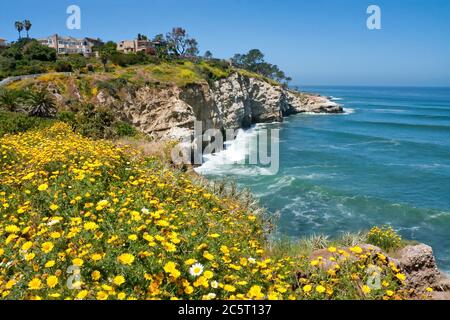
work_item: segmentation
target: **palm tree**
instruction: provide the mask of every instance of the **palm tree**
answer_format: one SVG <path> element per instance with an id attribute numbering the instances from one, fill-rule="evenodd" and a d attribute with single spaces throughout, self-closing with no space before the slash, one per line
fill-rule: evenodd
<path id="1" fill-rule="evenodd" d="M 20 91 L 14 90 L 2 89 L 0 92 L 0 107 L 1 107 L 6 110 L 12 112 L 17 111 L 17 110 L 20 105 L 21 100 L 22 96 Z"/>
<path id="2" fill-rule="evenodd" d="M 56 112 L 55 100 L 51 97 L 46 89 L 41 89 L 40 91 L 36 91 L 28 93 L 28 103 L 30 108 L 29 112 L 28 112 L 30 116 L 45 118 L 53 117 Z"/>
<path id="3" fill-rule="evenodd" d="M 24 20 L 23 23 L 25 29 L 27 33 L 27 38 L 29 38 L 29 30 L 31 29 L 32 25 L 30 21 L 31 20 Z"/>
<path id="4" fill-rule="evenodd" d="M 23 31 L 24 27 L 23 23 L 19 21 L 16 21 L 15 23 L 15 27 L 17 30 L 19 34 L 19 39 L 21 39 L 21 32 Z"/>

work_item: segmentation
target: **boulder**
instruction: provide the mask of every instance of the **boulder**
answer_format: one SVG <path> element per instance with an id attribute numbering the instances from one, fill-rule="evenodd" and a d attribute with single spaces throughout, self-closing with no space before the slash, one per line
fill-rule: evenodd
<path id="1" fill-rule="evenodd" d="M 432 286 L 443 277 L 436 264 L 432 248 L 424 244 L 418 244 L 420 245 L 407 246 L 399 251 L 397 260 L 398 266 L 402 269 L 406 276 L 406 283 L 408 288 L 419 290 L 419 291 Z"/>

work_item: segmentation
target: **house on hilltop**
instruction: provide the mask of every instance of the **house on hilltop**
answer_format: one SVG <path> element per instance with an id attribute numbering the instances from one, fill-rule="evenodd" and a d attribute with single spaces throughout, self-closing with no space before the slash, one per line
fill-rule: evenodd
<path id="1" fill-rule="evenodd" d="M 153 42 L 147 39 L 137 39 L 133 40 L 124 40 L 120 41 L 117 45 L 117 51 L 125 53 L 131 53 L 144 52 L 148 54 L 154 54 L 155 52 L 155 46 Z"/>
<path id="2" fill-rule="evenodd" d="M 41 44 L 47 46 L 56 50 L 58 54 L 82 54 L 86 56 L 91 56 L 95 54 L 93 49 L 96 46 L 102 45 L 104 43 L 99 39 L 88 38 L 84 38 L 64 37 L 56 34 L 46 38 L 38 39 Z"/>
<path id="3" fill-rule="evenodd" d="M 0 47 L 7 47 L 8 45 L 7 41 L 5 40 L 7 39 L 4 39 L 0 38 Z"/>

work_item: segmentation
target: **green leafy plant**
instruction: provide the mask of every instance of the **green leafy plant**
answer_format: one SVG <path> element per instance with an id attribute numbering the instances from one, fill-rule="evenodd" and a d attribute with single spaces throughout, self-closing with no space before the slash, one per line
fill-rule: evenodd
<path id="1" fill-rule="evenodd" d="M 17 110 L 20 106 L 23 98 L 23 92 L 19 91 L 20 90 L 6 89 L 2 89 L 0 92 L 0 107 L 8 111 L 12 112 L 17 111 Z"/>
<path id="2" fill-rule="evenodd" d="M 131 137 L 136 135 L 137 134 L 137 130 L 130 124 L 126 122 L 120 121 L 119 121 L 113 125 L 117 136 L 120 137 Z"/>
<path id="3" fill-rule="evenodd" d="M 60 72 L 72 72 L 73 70 L 72 66 L 69 62 L 60 60 L 59 62 L 58 60 L 55 66 L 55 71 Z"/>
<path id="4" fill-rule="evenodd" d="M 379 247 L 387 251 L 398 249 L 401 245 L 402 238 L 399 236 L 391 226 L 383 226 L 381 227 L 373 227 L 367 235 L 367 241 L 371 244 Z"/>
<path id="5" fill-rule="evenodd" d="M 54 100 L 49 94 L 46 89 L 42 89 L 38 91 L 30 91 L 27 95 L 27 102 L 30 108 L 29 111 L 29 115 L 35 117 L 48 118 L 53 117 L 56 113 L 56 108 Z"/>
<path id="6" fill-rule="evenodd" d="M 10 112 L 0 112 L 0 137 L 6 134 L 14 134 L 28 131 L 29 130 L 38 129 L 46 127 L 52 124 L 54 120 L 48 119 L 44 119 L 33 117 L 31 117 L 24 113 Z"/>

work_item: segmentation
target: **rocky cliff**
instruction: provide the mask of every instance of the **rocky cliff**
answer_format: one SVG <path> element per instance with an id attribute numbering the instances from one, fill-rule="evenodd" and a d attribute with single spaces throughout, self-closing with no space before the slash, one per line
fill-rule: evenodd
<path id="1" fill-rule="evenodd" d="M 191 84 L 181 87 L 168 85 L 163 88 L 152 86 L 142 86 L 133 91 L 127 93 L 119 98 L 109 95 L 103 91 L 98 92 L 96 99 L 98 103 L 112 105 L 125 118 L 133 124 L 140 130 L 158 139 L 178 139 L 191 134 L 195 120 L 201 121 L 203 130 L 212 128 L 221 129 L 228 129 L 247 128 L 255 123 L 280 122 L 284 116 L 299 113 L 340 113 L 344 110 L 340 106 L 324 97 L 316 95 L 299 93 L 267 82 L 263 80 L 248 77 L 235 73 L 229 77 L 210 83 L 204 82 Z"/>

